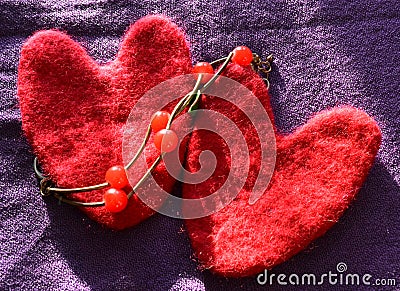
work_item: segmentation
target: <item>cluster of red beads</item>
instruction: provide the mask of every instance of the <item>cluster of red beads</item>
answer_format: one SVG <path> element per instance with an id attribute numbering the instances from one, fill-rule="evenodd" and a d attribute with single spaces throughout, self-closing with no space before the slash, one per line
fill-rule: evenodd
<path id="1" fill-rule="evenodd" d="M 111 212 L 116 213 L 125 209 L 128 203 L 127 193 L 122 189 L 130 185 L 127 178 L 125 170 L 123 166 L 112 166 L 106 173 L 106 180 L 111 187 L 105 192 L 103 197 L 106 209 Z M 165 111 L 158 111 L 153 116 L 151 123 L 151 127 L 154 133 L 154 144 L 157 149 L 163 152 L 171 152 L 178 146 L 178 137 L 174 131 L 166 128 L 171 115 Z M 251 64 L 253 57 L 252 51 L 247 46 L 239 46 L 233 50 L 233 53 L 231 61 L 236 64 L 243 66 L 247 66 Z M 214 70 L 210 63 L 204 62 L 199 62 L 194 66 L 193 71 L 197 78 L 199 74 L 203 74 L 202 83 L 208 82 L 212 77 Z"/>
<path id="2" fill-rule="evenodd" d="M 245 46 L 237 46 L 233 51 L 232 57 L 231 61 L 236 64 L 243 66 L 247 66 L 250 65 L 253 59 L 253 54 L 251 50 L 247 47 Z M 193 72 L 194 74 L 197 79 L 199 74 L 203 74 L 202 83 L 208 82 L 212 77 L 213 72 L 214 74 L 214 70 L 211 64 L 207 62 L 200 62 L 196 64 L 195 64 L 193 68 Z"/>
<path id="3" fill-rule="evenodd" d="M 130 185 L 127 178 L 125 170 L 123 166 L 112 166 L 106 173 L 105 179 L 110 186 L 110 188 L 104 193 L 103 198 L 104 203 L 107 210 L 113 213 L 120 212 L 125 209 L 128 203 L 127 193 L 122 189 Z M 155 131 L 154 139 L 154 143 L 157 149 L 164 152 L 170 152 L 174 150 L 178 143 L 178 137 L 174 131 L 166 129 L 170 116 L 169 112 L 161 111 L 157 111 L 153 116 L 151 123 L 151 127 L 154 133 Z"/>
<path id="4" fill-rule="evenodd" d="M 111 188 L 106 191 L 103 196 L 103 201 L 104 199 L 106 209 L 111 212 L 116 213 L 121 211 L 125 209 L 128 203 L 127 193 L 122 189 L 129 186 L 129 182 L 127 178 L 125 170 L 123 166 L 114 166 L 109 168 L 105 175 L 106 180 L 111 187 Z"/>
<path id="5" fill-rule="evenodd" d="M 176 134 L 173 130 L 166 129 L 170 116 L 169 112 L 161 111 L 157 111 L 153 116 L 151 123 L 152 130 L 155 132 L 154 139 L 154 144 L 157 149 L 163 152 L 171 152 L 177 147 L 178 143 L 178 138 Z"/>

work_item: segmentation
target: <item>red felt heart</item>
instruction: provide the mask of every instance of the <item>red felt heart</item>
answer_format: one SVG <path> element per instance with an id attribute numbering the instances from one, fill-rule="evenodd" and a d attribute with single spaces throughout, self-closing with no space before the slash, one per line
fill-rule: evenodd
<path id="1" fill-rule="evenodd" d="M 23 46 L 19 65 L 18 88 L 22 118 L 23 129 L 44 169 L 60 187 L 81 187 L 104 182 L 107 169 L 114 165 L 122 164 L 122 135 L 124 125 L 132 108 L 143 94 L 158 83 L 178 75 L 190 73 L 192 68 L 188 46 L 184 35 L 177 26 L 162 16 L 149 16 L 138 21 L 128 30 L 115 60 L 101 67 L 93 59 L 89 57 L 84 49 L 65 34 L 54 30 L 37 32 Z M 83 209 L 91 218 L 111 228 L 121 229 L 135 225 L 155 213 L 134 196 L 129 202 L 128 207 L 121 213 L 113 214 L 101 207 Z M 167 172 L 162 162 L 155 170 L 155 179 L 165 191 L 171 191 L 175 181 Z M 103 190 L 81 194 L 74 194 L 74 199 L 82 201 L 102 201 Z M 148 164 L 152 163 L 159 154 L 150 141 L 150 145 L 146 151 Z M 143 137 L 137 136 L 137 143 L 141 143 Z"/>
<path id="2" fill-rule="evenodd" d="M 200 108 L 223 113 L 236 123 L 243 133 L 249 147 L 250 161 L 249 177 L 236 199 L 226 207 L 216 213 L 206 217 L 186 221 L 187 228 L 195 253 L 205 268 L 222 275 L 236 277 L 251 275 L 279 264 L 305 248 L 309 243 L 326 232 L 339 218 L 354 198 L 366 177 L 372 165 L 380 144 L 381 134 L 376 122 L 363 111 L 349 107 L 338 108 L 321 112 L 315 116 L 306 124 L 289 135 L 276 134 L 277 151 L 275 171 L 269 185 L 255 204 L 251 205 L 248 202 L 251 190 L 260 167 L 260 144 L 253 127 L 244 114 L 222 99 L 208 97 L 203 100 Z M 215 154 L 219 165 L 211 177 L 206 181 L 198 185 L 184 184 L 183 189 L 183 198 L 200 198 L 211 194 L 223 184 L 232 166 L 229 151 L 223 141 L 210 131 L 199 130 L 194 132 L 188 145 L 188 150 L 186 168 L 193 173 L 200 169 L 199 156 L 202 151 L 209 150 Z M 226 76 L 236 80 L 252 90 L 261 102 L 273 121 L 273 117 L 267 90 L 259 77 L 251 70 L 231 64 L 226 71 Z M 241 98 L 233 90 L 234 99 L 241 103 Z"/>

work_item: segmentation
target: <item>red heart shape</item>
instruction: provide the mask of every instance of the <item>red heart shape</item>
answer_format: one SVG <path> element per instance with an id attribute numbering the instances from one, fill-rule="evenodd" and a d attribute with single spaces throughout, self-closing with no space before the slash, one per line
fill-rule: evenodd
<path id="1" fill-rule="evenodd" d="M 122 136 L 125 123 L 132 108 L 145 92 L 159 83 L 178 75 L 190 73 L 192 69 L 189 51 L 183 32 L 169 20 L 162 16 L 149 16 L 138 21 L 128 30 L 115 60 L 100 67 L 93 59 L 89 57 L 84 49 L 65 34 L 54 30 L 37 32 L 23 46 L 19 65 L 18 86 L 23 129 L 44 169 L 60 187 L 81 187 L 105 182 L 106 169 L 114 165 L 122 164 Z M 134 196 L 124 211 L 116 214 L 109 213 L 104 207 L 84 208 L 89 217 L 111 228 L 121 229 L 135 225 L 155 213 Z M 155 179 L 165 191 L 171 191 L 175 181 L 167 172 L 162 162 L 155 170 Z M 74 195 L 73 199 L 81 201 L 102 201 L 103 190 Z M 154 147 L 149 146 L 146 150 L 148 164 L 152 163 L 159 154 Z M 141 143 L 142 136 L 136 142 Z"/>
<path id="2" fill-rule="evenodd" d="M 379 148 L 381 137 L 380 129 L 374 120 L 362 111 L 351 107 L 338 108 L 321 112 L 315 116 L 306 124 L 288 136 L 276 133 L 277 153 L 275 170 L 269 185 L 256 203 L 251 206 L 248 202 L 251 189 L 260 167 L 260 144 L 251 124 L 241 112 L 232 109 L 232 105 L 221 99 L 206 98 L 199 108 L 220 112 L 236 123 L 244 134 L 250 153 L 250 173 L 245 185 L 235 200 L 221 210 L 207 217 L 185 221 L 195 253 L 205 268 L 225 276 L 239 277 L 252 275 L 279 264 L 302 250 L 316 238 L 322 235 L 337 221 L 353 199 L 366 178 Z M 183 191 L 183 198 L 201 198 L 211 194 L 222 185 L 231 168 L 229 151 L 223 141 L 208 131 L 199 130 L 194 132 L 188 145 L 186 169 L 193 173 L 199 170 L 199 156 L 202 151 L 209 150 L 215 154 L 218 162 L 227 167 L 217 166 L 215 173 L 206 181 L 198 185 L 184 184 Z M 229 65 L 225 75 L 247 86 L 260 100 L 272 120 L 273 118 L 268 93 L 261 79 L 253 71 L 234 65 Z M 241 96 L 234 96 L 239 103 Z"/>

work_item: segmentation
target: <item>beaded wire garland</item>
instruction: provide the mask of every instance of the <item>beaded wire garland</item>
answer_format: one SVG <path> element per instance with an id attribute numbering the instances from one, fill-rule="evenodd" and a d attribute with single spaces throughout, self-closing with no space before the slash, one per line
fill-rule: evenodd
<path id="1" fill-rule="evenodd" d="M 230 62 L 243 66 L 251 66 L 253 70 L 260 74 L 263 78 L 269 88 L 268 76 L 271 71 L 271 66 L 273 59 L 271 54 L 263 62 L 260 57 L 245 46 L 238 46 L 226 57 L 218 59 L 210 63 L 206 62 L 200 62 L 195 65 L 192 72 L 198 77 L 193 89 L 180 100 L 173 109 L 171 113 L 164 111 L 159 111 L 154 114 L 146 132 L 143 142 L 133 158 L 126 166 L 116 165 L 108 169 L 105 176 L 105 182 L 100 184 L 77 188 L 62 188 L 56 187 L 55 183 L 47 176 L 40 171 L 38 159 L 34 158 L 34 170 L 36 175 L 40 182 L 40 192 L 42 196 L 53 196 L 60 202 L 82 207 L 100 207 L 104 206 L 109 211 L 115 213 L 122 211 L 126 208 L 128 201 L 152 172 L 162 159 L 165 154 L 176 149 L 179 141 L 175 132 L 170 129 L 175 118 L 184 110 L 188 108 L 188 113 L 195 112 L 198 106 L 201 94 L 216 81 Z M 141 179 L 133 186 L 131 191 L 127 193 L 122 189 L 130 185 L 126 174 L 126 170 L 130 169 L 141 155 L 147 143 L 152 132 L 154 132 L 154 144 L 160 153 L 158 157 L 148 169 Z M 82 202 L 70 199 L 68 195 L 76 193 L 88 192 L 108 188 L 103 195 L 103 200 L 94 202 Z M 223 63 L 215 73 L 213 66 Z"/>

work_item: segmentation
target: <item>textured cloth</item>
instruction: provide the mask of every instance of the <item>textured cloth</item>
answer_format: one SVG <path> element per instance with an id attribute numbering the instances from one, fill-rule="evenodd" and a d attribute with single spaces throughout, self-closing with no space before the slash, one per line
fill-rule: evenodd
<path id="1" fill-rule="evenodd" d="M 258 285 L 254 277 L 243 279 L 226 279 L 198 269 L 182 221 L 169 218 L 157 214 L 134 228 L 118 233 L 106 230 L 88 219 L 78 209 L 40 198 L 32 169 L 33 155 L 22 133 L 16 94 L 17 67 L 21 45 L 32 32 L 40 29 L 57 28 L 66 30 L 86 47 L 94 58 L 100 62 L 106 62 L 114 58 L 124 32 L 130 23 L 150 13 L 163 13 L 173 18 L 188 34 L 194 61 L 209 61 L 225 55 L 237 45 L 244 44 L 260 54 L 274 53 L 275 59 L 271 81 L 271 101 L 276 123 L 280 130 L 288 132 L 305 123 L 313 113 L 340 104 L 352 105 L 365 111 L 376 119 L 382 131 L 383 140 L 376 162 L 356 200 L 338 223 L 306 250 L 274 269 L 273 273 L 297 274 L 312 273 L 319 274 L 334 271 L 338 262 L 345 262 L 352 273 L 369 273 L 375 278 L 396 278 L 400 283 L 399 256 L 400 217 L 399 213 L 400 183 L 400 106 L 398 77 L 400 73 L 399 17 L 400 5 L 398 1 L 285 1 L 260 1 L 254 4 L 231 1 L 190 1 L 186 5 L 173 2 L 151 1 L 61 1 L 56 4 L 52 1 L 1 1 L 0 80 L 0 156 L 1 250 L 0 289 L 52 289 L 97 290 L 114 289 L 159 290 L 254 290 Z M 336 290 L 341 287 L 325 285 L 319 289 Z M 295 289 L 290 286 L 283 286 L 282 290 Z M 301 289 L 311 290 L 310 285 Z"/>

